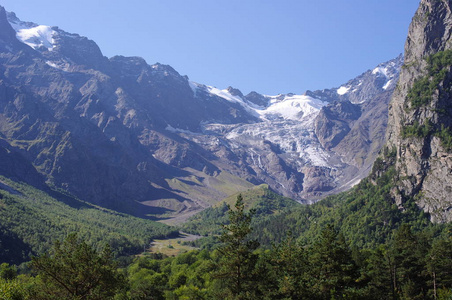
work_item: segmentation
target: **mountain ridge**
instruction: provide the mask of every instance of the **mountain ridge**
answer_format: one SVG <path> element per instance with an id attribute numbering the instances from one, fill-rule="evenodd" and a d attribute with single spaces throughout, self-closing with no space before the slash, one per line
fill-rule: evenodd
<path id="1" fill-rule="evenodd" d="M 397 68 L 401 66 L 402 57 L 385 63 L 336 89 L 308 92 L 303 95 L 285 94 L 269 96 L 253 92 L 246 95 L 231 87 L 223 90 L 193 82 L 169 66 L 159 64 L 149 65 L 143 58 L 116 56 L 106 59 L 95 42 L 75 34 L 67 33 L 57 27 L 41 26 L 33 23 L 20 21 L 14 14 L 3 12 L 0 22 L 8 33 L 15 26 L 17 34 L 0 44 L 2 69 L 0 89 L 5 91 L 0 110 L 0 133 L 11 151 L 21 153 L 45 179 L 48 185 L 64 190 L 93 203 L 146 217 L 157 217 L 162 210 L 174 215 L 190 215 L 226 197 L 265 182 L 276 192 L 305 203 L 311 203 L 327 195 L 346 188 L 367 174 L 381 144 L 385 121 L 383 111 L 398 75 Z M 337 124 L 339 134 L 315 128 L 314 121 Z M 351 107 L 356 107 L 355 118 L 343 118 Z M 367 115 L 382 115 L 380 123 L 372 123 Z M 347 151 L 348 145 L 358 145 L 362 152 Z M 322 111 L 335 111 L 335 115 L 324 115 L 322 122 L 319 116 Z M 334 147 L 325 145 L 327 140 L 335 140 Z M 333 109 L 336 104 L 342 107 L 341 113 Z"/>

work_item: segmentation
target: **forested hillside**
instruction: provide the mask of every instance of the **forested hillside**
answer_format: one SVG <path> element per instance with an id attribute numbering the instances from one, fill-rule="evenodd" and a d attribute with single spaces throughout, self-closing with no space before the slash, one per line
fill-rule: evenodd
<path id="1" fill-rule="evenodd" d="M 57 239 L 62 240 L 69 234 L 75 232 L 89 244 L 97 248 L 103 247 L 108 242 L 117 255 L 129 255 L 141 252 L 150 242 L 154 238 L 170 236 L 178 233 L 174 228 L 155 222 L 134 217 L 98 207 L 61 193 L 52 192 L 61 200 L 57 200 L 52 196 L 25 184 L 14 182 L 5 178 L 0 177 L 0 262 L 19 263 L 30 260 L 32 256 L 48 251 Z"/>
<path id="2" fill-rule="evenodd" d="M 55 244 L 52 256 L 44 255 L 33 259 L 32 267 L 41 277 L 17 276 L 15 269 L 5 264 L 1 266 L 0 291 L 10 294 L 8 299 L 52 299 L 56 298 L 75 299 L 87 294 L 86 299 L 383 299 L 450 299 L 452 295 L 452 248 L 451 227 L 434 235 L 427 231 L 415 233 L 408 224 L 402 223 L 384 242 L 369 249 L 353 247 L 333 225 L 325 225 L 309 242 L 297 242 L 292 233 L 287 233 L 280 243 L 275 243 L 267 250 L 259 249 L 259 242 L 251 237 L 253 230 L 251 226 L 255 211 L 246 212 L 243 198 L 239 195 L 233 209 L 228 209 L 228 223 L 222 225 L 217 249 L 213 251 L 192 251 L 172 258 L 161 254 L 150 254 L 137 257 L 126 269 L 116 270 L 108 248 L 98 253 L 72 234 L 64 242 Z M 100 278 L 95 284 L 88 284 L 93 278 Z"/>
<path id="3" fill-rule="evenodd" d="M 261 185 L 257 187 L 241 193 L 239 194 L 243 197 L 246 210 L 252 209 L 256 212 L 252 222 L 254 223 L 261 221 L 269 217 L 283 213 L 288 209 L 301 205 L 293 200 L 279 195 L 273 191 L 266 185 Z M 220 225 L 228 222 L 227 212 L 228 210 L 228 206 L 233 206 L 236 200 L 237 194 L 236 194 L 221 201 L 215 205 L 199 213 L 192 217 L 185 223 L 179 227 L 183 230 L 194 234 L 203 235 L 218 235 L 221 231 Z"/>

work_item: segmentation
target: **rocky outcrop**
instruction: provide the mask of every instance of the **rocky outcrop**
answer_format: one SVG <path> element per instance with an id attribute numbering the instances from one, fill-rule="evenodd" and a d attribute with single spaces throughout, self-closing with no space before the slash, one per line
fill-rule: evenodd
<path id="1" fill-rule="evenodd" d="M 396 185 L 393 191 L 393 195 L 402 209 L 405 201 L 415 200 L 417 205 L 430 215 L 433 222 L 441 222 L 452 221 L 452 198 L 450 197 L 452 189 L 452 153 L 450 145 L 452 118 L 452 94 L 450 88 L 452 84 L 452 61 L 451 57 L 452 43 L 452 2 L 443 0 L 422 0 L 409 28 L 409 32 L 405 47 L 405 64 L 401 72 L 399 81 L 390 105 L 386 146 L 391 149 L 395 148 L 397 152 L 395 167 L 398 175 Z"/>
<path id="2" fill-rule="evenodd" d="M 352 122 L 357 120 L 361 115 L 361 110 L 359 106 L 355 105 L 348 101 L 338 101 L 330 105 L 329 105 L 322 109 L 316 118 L 315 123 L 315 132 L 322 146 L 328 150 L 338 145 L 350 131 Z"/>

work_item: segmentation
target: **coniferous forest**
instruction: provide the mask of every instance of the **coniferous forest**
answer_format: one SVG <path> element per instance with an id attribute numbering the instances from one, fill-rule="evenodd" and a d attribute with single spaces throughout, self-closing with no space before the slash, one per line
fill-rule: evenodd
<path id="1" fill-rule="evenodd" d="M 255 209 L 246 210 L 243 198 L 240 194 L 234 206 L 227 211 L 228 221 L 219 227 L 221 231 L 212 250 L 201 250 L 191 251 L 174 257 L 156 253 L 136 256 L 131 263 L 119 265 L 109 245 L 97 251 L 74 233 L 62 241 L 55 243 L 49 253 L 34 257 L 27 265 L 31 272 L 20 274 L 15 266 L 4 263 L 0 269 L 0 289 L 3 299 L 450 299 L 452 295 L 452 242 L 450 226 L 420 231 L 408 223 L 401 223 L 386 241 L 371 248 L 352 246 L 343 233 L 332 224 L 327 224 L 308 242 L 296 238 L 292 232 L 287 232 L 280 242 L 264 247 L 253 236 L 253 217 L 256 213 Z"/>

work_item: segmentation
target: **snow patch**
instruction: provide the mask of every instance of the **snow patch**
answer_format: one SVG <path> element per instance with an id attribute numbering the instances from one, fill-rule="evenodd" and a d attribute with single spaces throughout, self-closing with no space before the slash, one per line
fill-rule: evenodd
<path id="1" fill-rule="evenodd" d="M 221 90 L 215 87 L 209 86 L 203 86 L 206 90 L 209 93 L 213 95 L 217 96 L 230 102 L 237 103 L 241 105 L 247 112 L 256 117 L 260 117 L 259 116 L 256 112 L 257 111 L 256 106 L 252 106 L 245 102 L 241 97 L 230 94 L 228 90 L 226 89 Z"/>
<path id="2" fill-rule="evenodd" d="M 337 94 L 342 95 L 346 94 L 350 89 L 350 87 L 341 86 L 337 91 Z"/>
<path id="3" fill-rule="evenodd" d="M 53 68 L 67 72 L 71 71 L 70 70 L 70 64 L 66 62 L 58 62 L 46 61 L 46 64 Z"/>
<path id="4" fill-rule="evenodd" d="M 392 79 L 386 82 L 386 83 L 382 88 L 385 90 L 387 90 L 391 84 L 393 80 Z"/>
<path id="5" fill-rule="evenodd" d="M 386 77 L 387 78 L 389 78 L 388 69 L 387 67 L 382 67 L 378 66 L 380 67 L 376 67 L 372 72 L 373 75 L 377 75 L 380 74 Z"/>
<path id="6" fill-rule="evenodd" d="M 56 64 L 50 61 L 46 61 L 46 64 L 49 65 L 49 66 L 54 68 L 59 69 L 59 66 Z"/>
<path id="7" fill-rule="evenodd" d="M 198 90 L 200 85 L 197 83 L 192 81 L 188 81 L 189 85 L 193 92 L 196 97 L 197 93 L 197 89 Z"/>
<path id="8" fill-rule="evenodd" d="M 263 95 L 270 100 L 267 107 L 260 106 L 246 101 L 240 97 L 230 94 L 227 89 L 221 90 L 215 87 L 201 85 L 207 92 L 221 98 L 227 101 L 239 104 L 252 115 L 259 118 L 263 121 L 266 121 L 280 119 L 302 121 L 312 120 L 322 107 L 328 104 L 327 102 L 305 95 L 296 95 L 292 94 L 272 96 Z M 190 82 L 190 86 L 195 93 L 201 86 L 195 82 Z"/>
<path id="9" fill-rule="evenodd" d="M 34 49 L 38 49 L 42 47 L 46 47 L 48 51 L 52 51 L 55 46 L 55 41 L 53 37 L 57 32 L 49 26 L 23 22 L 16 18 L 9 21 L 11 25 L 16 32 L 16 37 L 22 42 L 26 44 Z"/>
<path id="10" fill-rule="evenodd" d="M 239 98 L 241 97 L 231 95 L 226 89 L 222 90 L 219 89 L 211 86 L 207 86 L 207 88 L 208 92 L 224 99 L 231 102 L 236 102 L 241 104 L 245 104 L 242 98 Z"/>

